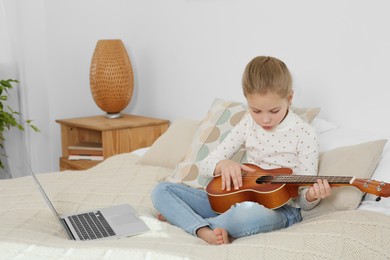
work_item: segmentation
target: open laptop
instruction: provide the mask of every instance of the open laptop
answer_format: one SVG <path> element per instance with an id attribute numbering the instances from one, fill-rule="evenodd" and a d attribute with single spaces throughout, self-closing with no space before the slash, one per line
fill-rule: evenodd
<path id="1" fill-rule="evenodd" d="M 50 200 L 36 176 L 29 166 L 28 164 L 27 166 L 43 197 L 55 216 L 59 221 L 69 238 L 73 240 L 84 240 L 103 239 L 124 237 L 139 234 L 148 231 L 149 227 L 138 216 L 134 208 L 127 204 L 116 205 L 105 208 L 101 208 L 85 212 L 74 214 L 69 214 L 59 215 Z"/>

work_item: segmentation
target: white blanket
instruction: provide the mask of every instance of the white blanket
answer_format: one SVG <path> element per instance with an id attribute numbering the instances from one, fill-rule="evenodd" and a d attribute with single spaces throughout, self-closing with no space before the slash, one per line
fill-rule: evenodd
<path id="1" fill-rule="evenodd" d="M 315 259 L 390 259 L 390 217 L 380 213 L 361 210 L 330 213 L 322 216 L 306 219 L 302 222 L 284 230 L 237 239 L 230 245 L 212 246 L 172 225 L 155 219 L 156 212 L 150 200 L 150 193 L 156 182 L 171 173 L 170 169 L 148 166 L 137 164 L 139 157 L 133 154 L 120 154 L 106 160 L 97 166 L 86 171 L 69 171 L 37 175 L 59 213 L 71 213 L 115 204 L 126 203 L 132 204 L 151 230 L 143 234 L 123 239 L 79 242 L 69 240 L 43 199 L 30 176 L 14 179 L 0 181 L 0 259 L 160 259 Z"/>

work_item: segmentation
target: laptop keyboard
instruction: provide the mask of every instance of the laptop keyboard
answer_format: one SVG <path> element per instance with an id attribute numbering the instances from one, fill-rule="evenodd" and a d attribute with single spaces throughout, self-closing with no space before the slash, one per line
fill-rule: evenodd
<path id="1" fill-rule="evenodd" d="M 93 212 L 69 216 L 68 218 L 73 227 L 76 231 L 81 240 L 85 240 L 96 239 L 115 235 L 115 233 L 99 210 L 98 212 Z"/>

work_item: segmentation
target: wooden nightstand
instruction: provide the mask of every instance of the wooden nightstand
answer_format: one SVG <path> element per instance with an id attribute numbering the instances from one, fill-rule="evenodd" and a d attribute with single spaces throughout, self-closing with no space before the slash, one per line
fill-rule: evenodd
<path id="1" fill-rule="evenodd" d="M 68 160 L 69 152 L 68 147 L 85 142 L 101 143 L 103 150 L 103 157 L 106 158 L 116 154 L 130 152 L 137 149 L 149 146 L 160 136 L 166 131 L 169 125 L 169 121 L 161 119 L 132 115 L 123 114 L 122 118 L 112 119 L 108 119 L 103 115 L 97 116 L 56 120 L 60 125 L 61 129 L 62 156 L 60 159 L 60 170 L 85 170 L 97 164 L 102 161 L 76 160 Z"/>

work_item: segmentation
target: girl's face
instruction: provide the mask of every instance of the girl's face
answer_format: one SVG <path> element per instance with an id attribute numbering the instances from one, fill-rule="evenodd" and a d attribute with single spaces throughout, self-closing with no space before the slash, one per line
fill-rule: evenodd
<path id="1" fill-rule="evenodd" d="M 254 121 L 266 131 L 270 131 L 280 124 L 286 116 L 288 109 L 292 99 L 292 94 L 286 98 L 282 98 L 276 93 L 269 92 L 265 94 L 251 94 L 246 97 L 249 108 L 249 111 Z"/>

